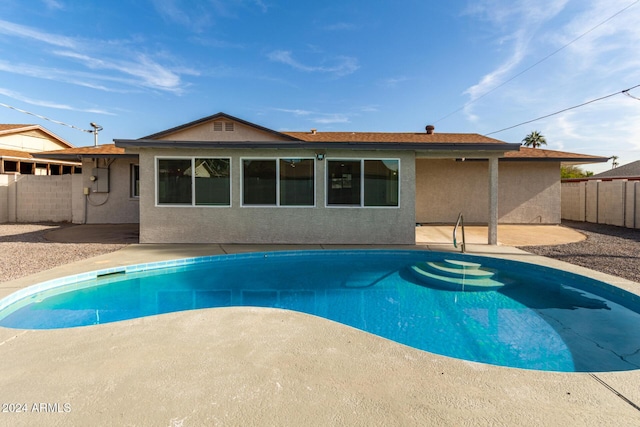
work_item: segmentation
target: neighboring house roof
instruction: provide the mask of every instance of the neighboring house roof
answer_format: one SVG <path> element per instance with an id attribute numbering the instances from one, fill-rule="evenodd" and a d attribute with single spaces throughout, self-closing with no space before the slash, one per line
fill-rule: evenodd
<path id="1" fill-rule="evenodd" d="M 6 135 L 17 134 L 26 132 L 34 130 L 39 131 L 46 134 L 57 141 L 62 145 L 66 146 L 70 148 L 75 146 L 52 132 L 43 127 L 39 125 L 29 124 L 0 124 L 0 136 Z"/>
<path id="2" fill-rule="evenodd" d="M 630 163 L 626 164 L 598 174 L 588 177 L 591 179 L 614 178 L 636 178 L 640 177 L 640 160 Z"/>
<path id="3" fill-rule="evenodd" d="M 16 150 L 0 149 L 0 157 L 5 158 L 25 159 L 23 160 L 29 159 L 29 160 L 33 159 L 33 157 L 30 153 Z"/>
<path id="4" fill-rule="evenodd" d="M 80 164 L 78 162 L 72 161 L 76 159 L 74 158 L 65 157 L 57 159 L 47 156 L 40 156 L 36 153 L 32 154 L 27 152 L 14 150 L 0 149 L 0 160 L 15 161 L 25 161 L 34 162 L 38 159 L 40 159 L 42 163 L 46 163 L 65 164 L 69 163 L 76 164 Z M 65 160 L 62 162 L 58 161 L 60 160 Z"/>
<path id="5" fill-rule="evenodd" d="M 103 144 L 103 145 L 83 147 L 77 147 L 68 149 L 51 151 L 38 153 L 34 153 L 33 157 L 39 158 L 62 159 L 98 158 L 125 157 L 138 157 L 138 155 L 125 153 L 124 148 L 117 147 L 113 144 Z"/>

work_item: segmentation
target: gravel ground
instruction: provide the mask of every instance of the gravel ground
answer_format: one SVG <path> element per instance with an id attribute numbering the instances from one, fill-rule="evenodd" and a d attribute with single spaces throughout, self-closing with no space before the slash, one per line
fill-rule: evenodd
<path id="1" fill-rule="evenodd" d="M 0 282 L 12 280 L 61 265 L 122 249 L 127 244 L 71 243 L 55 243 L 46 240 L 45 234 L 51 231 L 69 225 L 53 224 L 0 224 Z M 587 239 L 581 242 L 552 246 L 529 246 L 520 248 L 529 252 L 621 277 L 640 283 L 640 230 L 605 225 L 567 221 L 563 221 L 562 225 L 575 229 L 586 235 Z"/>
<path id="2" fill-rule="evenodd" d="M 0 224 L 0 283 L 32 274 L 58 266 L 122 249 L 127 244 L 75 243 L 56 243 L 48 241 L 45 236 L 48 232 L 71 225 L 51 224 Z"/>
<path id="3" fill-rule="evenodd" d="M 640 230 L 607 225 L 569 221 L 563 221 L 562 225 L 576 230 L 587 236 L 586 240 L 580 242 L 551 246 L 536 246 L 520 247 L 520 249 L 539 255 L 559 260 L 616 276 L 640 283 Z"/>

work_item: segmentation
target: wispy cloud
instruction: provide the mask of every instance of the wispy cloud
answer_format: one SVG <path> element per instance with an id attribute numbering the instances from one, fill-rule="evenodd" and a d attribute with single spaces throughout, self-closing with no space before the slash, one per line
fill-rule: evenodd
<path id="1" fill-rule="evenodd" d="M 167 22 L 172 22 L 190 29 L 196 32 L 200 32 L 213 24 L 215 18 L 237 19 L 239 16 L 238 9 L 257 9 L 262 13 L 267 13 L 270 7 L 262 0 L 236 0 L 231 2 L 222 0 L 151 0 L 154 7 L 158 14 Z"/>
<path id="2" fill-rule="evenodd" d="M 332 65 L 306 65 L 295 59 L 290 51 L 277 50 L 271 52 L 267 55 L 270 60 L 288 65 L 295 69 L 302 71 L 309 72 L 329 73 L 338 76 L 345 76 L 353 73 L 359 69 L 359 67 L 357 59 L 350 57 L 342 56 L 334 57 Z"/>
<path id="3" fill-rule="evenodd" d="M 326 124 L 345 123 L 349 123 L 350 119 L 348 115 L 340 113 L 327 113 L 317 112 L 301 109 L 294 109 L 274 108 L 273 110 L 281 112 L 290 114 L 296 117 L 304 117 L 310 122 L 318 124 Z"/>
<path id="4" fill-rule="evenodd" d="M 323 29 L 329 31 L 352 31 L 357 29 L 359 27 L 354 24 L 345 22 L 340 22 L 336 23 L 330 24 L 324 26 Z"/>
<path id="5" fill-rule="evenodd" d="M 390 88 L 394 88 L 398 86 L 398 84 L 408 80 L 408 78 L 404 76 L 400 76 L 396 77 L 390 77 L 379 81 L 379 85 L 385 87 Z"/>
<path id="6" fill-rule="evenodd" d="M 59 10 L 64 9 L 64 5 L 59 1 L 55 0 L 43 0 L 43 2 L 47 8 L 52 9 Z"/>
<path id="7" fill-rule="evenodd" d="M 491 71 L 480 78 L 479 82 L 464 91 L 469 100 L 464 110 L 469 120 L 474 121 L 478 119 L 472 103 L 508 83 L 510 88 L 521 88 L 505 93 L 518 93 L 519 98 L 506 100 L 534 108 L 549 107 L 560 93 L 570 96 L 572 91 L 577 93 L 585 91 L 579 84 L 587 76 L 597 76 L 603 83 L 603 88 L 622 89 L 611 85 L 614 81 L 607 81 L 608 76 L 627 76 L 627 83 L 634 83 L 640 76 L 640 57 L 629 54 L 629 46 L 640 46 L 640 28 L 637 24 L 640 14 L 640 4 L 631 3 L 627 0 L 588 0 L 580 4 L 582 10 L 565 10 L 568 1 L 545 0 L 538 2 L 507 2 L 503 0 L 478 0 L 468 12 L 490 24 L 490 29 L 495 32 L 496 50 L 508 49 L 506 58 Z M 557 53 L 552 68 L 539 64 Z M 529 92 L 544 91 L 536 97 L 522 96 L 524 86 Z"/>
<path id="8" fill-rule="evenodd" d="M 166 63 L 173 61 L 162 52 L 158 53 L 155 58 L 145 53 L 138 52 L 126 44 L 99 40 L 88 40 L 63 36 L 57 34 L 44 32 L 34 28 L 0 20 L 0 34 L 5 34 L 13 37 L 26 38 L 41 44 L 39 48 L 43 57 L 52 55 L 79 63 L 94 73 L 84 73 L 75 66 L 66 68 L 63 62 L 54 67 L 44 67 L 34 64 L 17 64 L 12 61 L 0 61 L 0 70 L 68 83 L 111 91 L 124 91 L 120 88 L 108 88 L 105 83 L 110 82 L 138 88 L 146 88 L 179 94 L 183 92 L 185 84 L 182 80 L 182 75 L 199 75 L 196 70 L 180 65 L 174 66 L 161 63 L 159 59 Z M 51 45 L 62 49 L 50 49 Z"/>
<path id="9" fill-rule="evenodd" d="M 211 21 L 210 13 L 198 2 L 192 2 L 188 5 L 184 5 L 180 0 L 152 0 L 155 9 L 162 18 L 169 22 L 172 22 L 182 26 L 190 28 L 197 32 L 210 25 Z"/>
<path id="10" fill-rule="evenodd" d="M 496 47 L 501 50 L 509 50 L 506 58 L 492 71 L 481 77 L 478 83 L 466 89 L 463 93 L 469 96 L 469 100 L 464 110 L 469 120 L 474 121 L 478 118 L 473 112 L 471 104 L 505 82 L 508 78 L 514 75 L 518 67 L 529 54 L 531 39 L 542 25 L 556 16 L 562 11 L 569 0 L 543 0 L 538 2 L 495 0 L 478 0 L 467 12 L 490 24 L 495 32 Z"/>
<path id="11" fill-rule="evenodd" d="M 45 44 L 68 48 L 74 48 L 77 46 L 77 42 L 72 38 L 44 32 L 40 31 L 36 29 L 0 19 L 0 34 L 3 34 L 11 36 L 30 39 L 45 43 Z"/>
<path id="12" fill-rule="evenodd" d="M 87 108 L 81 108 L 55 102 L 30 98 L 19 93 L 5 88 L 0 88 L 0 95 L 1 95 L 35 106 L 64 110 L 83 112 L 107 115 L 116 115 L 103 109 Z"/>

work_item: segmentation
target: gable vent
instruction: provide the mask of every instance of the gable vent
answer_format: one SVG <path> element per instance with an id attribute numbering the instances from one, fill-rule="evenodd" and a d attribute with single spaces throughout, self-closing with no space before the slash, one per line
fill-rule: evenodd
<path id="1" fill-rule="evenodd" d="M 225 131 L 234 131 L 234 122 L 225 122 Z"/>
<path id="2" fill-rule="evenodd" d="M 213 131 L 222 131 L 223 129 L 223 122 L 219 121 L 217 122 L 213 122 Z"/>

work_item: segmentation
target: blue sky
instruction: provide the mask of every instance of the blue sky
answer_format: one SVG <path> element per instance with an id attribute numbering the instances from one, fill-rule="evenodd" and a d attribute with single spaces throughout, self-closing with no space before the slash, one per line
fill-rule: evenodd
<path id="1" fill-rule="evenodd" d="M 81 0 L 3 0 L 0 4 L 0 102 L 83 129 L 94 121 L 105 128 L 99 135 L 100 144 L 116 138 L 137 138 L 222 111 L 275 130 L 422 132 L 426 124 L 434 124 L 437 132 L 469 132 L 487 134 L 607 95 L 640 85 L 640 0 L 485 0 L 441 2 L 418 0 L 375 1 L 327 0 L 316 2 L 273 0 Z M 548 140 L 547 148 L 603 156 L 617 155 L 621 165 L 640 159 L 640 100 L 620 94 L 603 100 L 491 136 L 507 142 L 520 142 L 527 133 L 538 129 Z M 93 135 L 0 106 L 0 123 L 38 123 L 77 146 L 93 145 Z M 610 163 L 583 167 L 596 173 L 611 167 Z M 640 99 L 640 87 L 628 93 Z"/>

